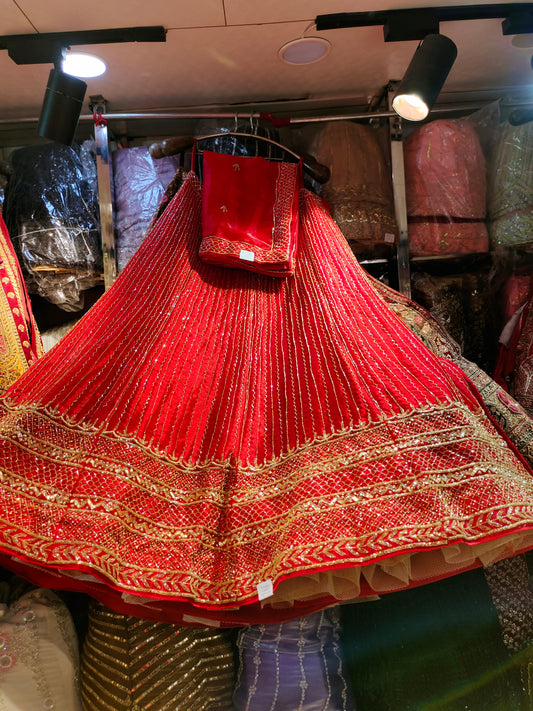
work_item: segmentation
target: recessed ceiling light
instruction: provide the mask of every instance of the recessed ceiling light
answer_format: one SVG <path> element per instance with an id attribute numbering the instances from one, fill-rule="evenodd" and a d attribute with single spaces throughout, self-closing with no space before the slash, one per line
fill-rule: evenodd
<path id="1" fill-rule="evenodd" d="M 102 75 L 106 70 L 106 66 L 104 62 L 98 58 L 92 55 L 81 53 L 68 53 L 62 63 L 62 71 L 73 76 L 87 78 L 96 77 Z"/>
<path id="2" fill-rule="evenodd" d="M 278 53 L 279 57 L 286 63 L 295 65 L 310 64 L 319 61 L 328 55 L 332 46 L 329 41 L 320 37 L 301 37 L 285 44 L 281 47 Z"/>

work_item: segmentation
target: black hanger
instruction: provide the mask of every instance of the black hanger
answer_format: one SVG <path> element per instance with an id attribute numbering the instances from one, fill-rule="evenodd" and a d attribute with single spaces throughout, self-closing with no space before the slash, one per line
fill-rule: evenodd
<path id="1" fill-rule="evenodd" d="M 322 184 L 329 180 L 330 174 L 329 168 L 317 162 L 313 157 L 306 154 L 301 156 L 285 146 L 272 139 L 252 133 L 247 133 L 235 131 L 224 131 L 197 137 L 193 136 L 177 136 L 151 145 L 148 150 L 153 159 L 185 152 L 193 146 L 196 140 L 197 150 L 200 154 L 202 149 L 198 144 L 202 142 L 221 140 L 225 138 L 233 138 L 241 140 L 244 144 L 252 142 L 261 142 L 265 144 L 269 144 L 278 151 L 277 157 L 272 150 L 267 157 L 272 160 L 287 160 L 288 155 L 292 161 L 302 160 L 303 168 L 313 179 Z M 258 155 L 258 152 L 246 151 L 245 155 Z"/>

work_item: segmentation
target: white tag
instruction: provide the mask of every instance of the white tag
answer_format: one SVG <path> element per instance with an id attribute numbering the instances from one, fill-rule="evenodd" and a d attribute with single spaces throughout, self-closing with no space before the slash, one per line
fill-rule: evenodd
<path id="1" fill-rule="evenodd" d="M 267 580 L 262 582 L 257 585 L 257 589 L 258 599 L 262 600 L 272 596 L 273 594 L 273 584 L 271 580 Z"/>
<path id="2" fill-rule="evenodd" d="M 385 233 L 384 237 L 384 241 L 388 243 L 394 243 L 395 239 L 395 238 L 394 234 L 389 233 Z"/>
<path id="3" fill-rule="evenodd" d="M 199 617 L 196 617 L 184 614 L 183 617 L 183 622 L 187 622 L 200 624 L 211 627 L 220 627 L 220 622 Z"/>
<path id="4" fill-rule="evenodd" d="M 143 598 L 127 593 L 122 593 L 121 598 L 129 604 L 147 607 L 157 609 L 157 601 L 152 599 L 147 598 Z"/>
<path id="5" fill-rule="evenodd" d="M 255 255 L 253 252 L 245 250 L 241 250 L 239 256 L 240 260 L 251 261 L 251 262 L 255 261 Z"/>

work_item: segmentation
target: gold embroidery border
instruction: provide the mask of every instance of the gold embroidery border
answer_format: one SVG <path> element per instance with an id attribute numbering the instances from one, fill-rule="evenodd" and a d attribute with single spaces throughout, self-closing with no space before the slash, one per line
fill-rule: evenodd
<path id="1" fill-rule="evenodd" d="M 4 520 L 4 548 L 27 560 L 59 568 L 63 566 L 92 571 L 122 589 L 143 594 L 194 598 L 197 602 L 227 604 L 244 600 L 254 594 L 254 585 L 265 579 L 279 580 L 288 575 L 371 563 L 381 558 L 426 548 L 433 549 L 461 540 L 475 542 L 533 524 L 533 485 L 530 473 L 514 456 L 511 450 L 484 423 L 481 416 L 458 406 L 434 409 L 436 417 L 441 417 L 443 408 L 456 415 L 462 410 L 478 425 L 473 431 L 482 430 L 477 441 L 500 459 L 498 466 L 481 460 L 475 466 L 446 471 L 446 485 L 438 480 L 445 472 L 430 472 L 424 485 L 434 489 L 450 488 L 450 473 L 455 470 L 457 483 L 474 476 L 490 480 L 491 486 L 505 490 L 505 505 L 490 507 L 456 519 L 448 516 L 430 524 L 389 528 L 379 534 L 375 531 L 361 535 L 285 547 L 260 569 L 234 571 L 230 581 L 216 582 L 191 568 L 187 561 L 180 567 L 173 568 L 170 560 L 180 558 L 179 546 L 190 540 L 203 550 L 219 551 L 224 556 L 231 550 L 242 550 L 266 536 L 284 534 L 308 515 L 314 515 L 317 509 L 332 515 L 354 503 L 351 492 L 336 493 L 334 507 L 330 494 L 300 503 L 298 509 L 281 516 L 282 521 L 254 521 L 243 529 L 223 536 L 226 545 L 221 548 L 221 538 L 199 542 L 198 533 L 203 527 L 185 527 L 174 552 L 169 549 L 170 558 L 164 573 L 158 567 L 147 570 L 121 558 L 117 552 L 91 541 L 53 540 Z M 23 420 L 30 426 L 32 417 L 43 418 L 48 426 L 63 428 L 72 440 L 87 437 L 86 429 L 95 430 L 51 421 L 50 415 L 22 406 L 8 416 L 19 435 L 11 437 L 18 447 L 44 461 L 47 457 L 39 448 L 44 442 L 31 435 L 31 427 L 24 432 Z M 18 490 L 13 489 L 13 480 L 1 491 L 24 499 L 30 507 L 37 507 L 45 517 L 55 507 L 78 515 L 74 507 L 66 507 L 72 498 L 70 492 L 33 490 L 23 475 Z M 168 470 L 168 458 L 161 460 L 156 454 L 137 447 L 130 437 L 126 442 L 107 434 L 99 436 L 120 453 L 109 461 L 118 462 L 134 488 L 132 459 L 136 456 L 148 457 L 148 465 L 139 466 L 138 473 L 149 471 L 156 464 Z M 155 531 L 144 522 L 100 508 L 97 503 L 89 512 L 86 499 L 78 502 L 84 523 L 93 517 L 96 523 L 106 516 L 110 529 L 117 524 L 120 530 L 152 538 Z M 376 423 L 358 428 L 357 433 L 329 435 L 316 444 L 322 459 L 310 465 L 321 474 L 338 471 L 338 461 L 327 448 L 328 443 L 345 447 L 355 445 L 354 437 L 376 427 Z M 306 449 L 283 456 L 281 466 L 289 465 L 294 475 L 299 476 L 299 456 L 307 457 L 314 446 L 308 445 Z M 204 488 L 195 503 L 203 500 L 216 501 L 220 494 Z M 69 465 L 70 458 L 49 456 L 48 460 L 63 468 Z M 397 491 L 389 484 L 389 491 L 375 493 L 393 498 L 401 494 L 401 481 Z M 229 470 L 225 462 L 222 468 L 215 466 L 216 484 Z M 86 469 L 92 467 L 97 461 L 86 448 Z M 279 472 L 277 483 L 284 481 L 289 488 L 293 481 L 283 472 Z M 188 464 L 177 472 L 190 476 L 191 470 Z M 421 434 L 414 450 L 418 451 L 424 444 Z M 251 485 L 258 477 L 252 470 L 248 478 Z M 395 445 L 388 444 L 392 457 L 396 452 Z M 419 489 L 403 493 L 407 496 L 418 493 Z M 417 423 L 410 414 L 411 424 L 417 429 Z M 390 428 L 390 419 L 381 424 Z M 102 469 L 92 469 L 98 477 Z M 163 536 L 159 538 L 168 543 L 168 536 Z M 472 432 L 465 432 L 469 442 Z M 74 457 L 75 467 L 80 462 Z M 3 477 L 10 476 L 4 469 Z"/>

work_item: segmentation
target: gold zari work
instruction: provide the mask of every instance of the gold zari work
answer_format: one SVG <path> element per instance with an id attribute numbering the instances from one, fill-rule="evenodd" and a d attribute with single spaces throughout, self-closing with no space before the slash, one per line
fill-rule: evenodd
<path id="1" fill-rule="evenodd" d="M 83 711 L 142 711 L 150 709 L 157 711 L 230 711 L 234 680 L 233 633 L 229 631 L 186 628 L 168 624 L 152 622 L 118 614 L 95 602 L 90 607 L 88 632 L 83 646 L 81 669 Z"/>

